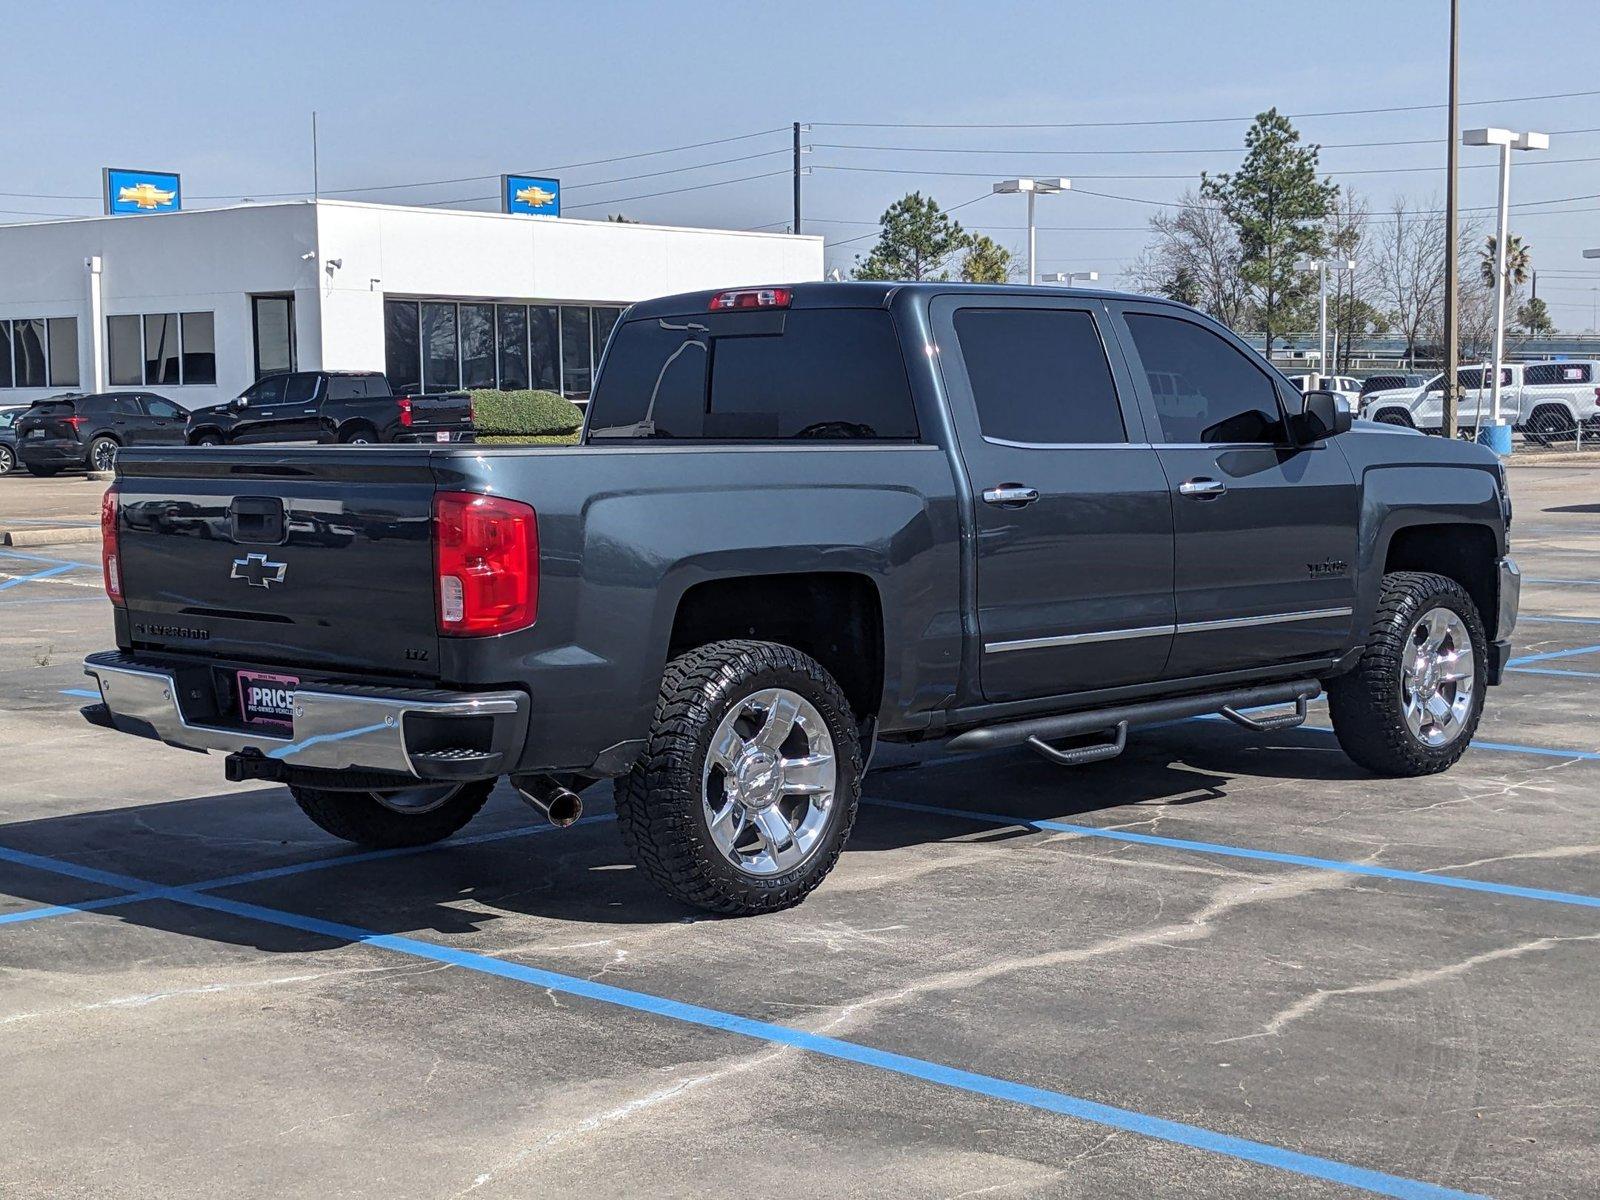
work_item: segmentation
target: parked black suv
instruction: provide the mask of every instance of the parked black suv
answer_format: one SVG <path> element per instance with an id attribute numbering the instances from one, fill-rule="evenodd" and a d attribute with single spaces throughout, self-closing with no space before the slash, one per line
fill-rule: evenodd
<path id="1" fill-rule="evenodd" d="M 16 420 L 14 430 L 19 458 L 28 471 L 35 476 L 51 476 L 65 468 L 111 469 L 121 446 L 183 445 L 189 412 L 165 397 L 147 391 L 122 391 L 85 395 L 65 395 L 37 401 Z"/>
<path id="2" fill-rule="evenodd" d="M 14 425 L 16 420 L 27 410 L 26 406 L 0 407 L 0 475 L 9 474 L 17 468 L 16 443 Z"/>
<path id="3" fill-rule="evenodd" d="M 195 445 L 282 443 L 441 443 L 474 441 L 472 402 L 469 393 L 395 394 L 383 373 L 321 371 L 267 375 L 227 404 L 195 410 L 189 421 L 186 440 Z"/>

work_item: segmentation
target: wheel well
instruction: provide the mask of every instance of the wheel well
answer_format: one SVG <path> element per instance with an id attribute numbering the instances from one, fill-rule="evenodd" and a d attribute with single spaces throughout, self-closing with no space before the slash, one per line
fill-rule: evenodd
<path id="1" fill-rule="evenodd" d="M 209 435 L 214 435 L 221 439 L 226 440 L 219 427 L 204 426 L 195 429 L 188 436 L 188 443 L 192 445 L 196 444 L 200 438 Z"/>
<path id="2" fill-rule="evenodd" d="M 1390 542 L 1384 568 L 1385 573 L 1410 570 L 1440 574 L 1459 582 L 1472 598 L 1491 637 L 1496 624 L 1497 608 L 1496 538 L 1488 526 L 1469 524 L 1411 526 L 1397 531 Z"/>
<path id="3" fill-rule="evenodd" d="M 818 573 L 767 575 L 714 580 L 691 587 L 681 598 L 674 622 L 668 654 L 670 658 L 702 644 L 730 638 L 751 638 L 789 645 L 815 658 L 837 680 L 858 720 L 876 716 L 882 697 L 884 649 L 880 598 L 870 579 L 852 573 Z"/>
<path id="4" fill-rule="evenodd" d="M 337 436 L 342 440 L 359 431 L 367 431 L 376 436 L 378 432 L 375 423 L 365 418 L 352 418 L 339 426 Z"/>

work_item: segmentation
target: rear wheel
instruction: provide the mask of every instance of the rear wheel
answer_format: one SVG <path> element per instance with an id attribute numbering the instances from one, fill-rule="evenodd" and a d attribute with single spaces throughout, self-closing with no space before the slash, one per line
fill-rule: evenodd
<path id="1" fill-rule="evenodd" d="M 1467 749 L 1480 719 L 1484 701 L 1482 667 L 1488 653 L 1484 631 L 1475 603 L 1458 582 L 1432 573 L 1396 572 L 1384 576 L 1380 598 L 1361 661 L 1351 673 L 1329 682 L 1327 689 L 1334 730 L 1343 749 L 1356 763 L 1382 775 L 1409 777 L 1441 772 L 1455 763 Z"/>
<path id="2" fill-rule="evenodd" d="M 119 446 L 115 439 L 107 436 L 93 438 L 88 451 L 87 458 L 89 469 L 99 471 L 108 471 L 114 468 Z"/>
<path id="3" fill-rule="evenodd" d="M 0 475 L 8 474 L 15 470 L 17 464 L 14 452 L 9 445 L 0 444 Z"/>
<path id="4" fill-rule="evenodd" d="M 220 434 L 212 431 L 206 431 L 195 436 L 192 441 L 193 446 L 218 446 L 224 444 Z"/>
<path id="5" fill-rule="evenodd" d="M 1527 442 L 1537 445 L 1549 445 L 1553 443 L 1572 440 L 1577 433 L 1577 424 L 1571 412 L 1559 405 L 1544 405 L 1534 408 L 1525 426 L 1524 437 Z"/>
<path id="6" fill-rule="evenodd" d="M 378 439 L 376 432 L 369 426 L 357 426 L 342 433 L 339 439 L 343 444 L 358 445 L 367 445 L 377 443 Z"/>
<path id="7" fill-rule="evenodd" d="M 776 911 L 798 903 L 827 876 L 837 861 L 856 816 L 862 771 L 857 723 L 839 686 L 819 663 L 789 646 L 744 640 L 713 643 L 677 657 L 666 667 L 647 750 L 630 773 L 616 783 L 616 806 L 623 838 L 635 861 L 659 887 L 682 902 L 719 913 L 745 915 Z"/>
<path id="8" fill-rule="evenodd" d="M 323 830 L 346 841 L 374 848 L 414 847 L 442 840 L 465 826 L 484 805 L 496 781 L 491 780 L 425 785 L 390 791 L 349 792 L 291 786 L 290 791 L 306 815 Z"/>

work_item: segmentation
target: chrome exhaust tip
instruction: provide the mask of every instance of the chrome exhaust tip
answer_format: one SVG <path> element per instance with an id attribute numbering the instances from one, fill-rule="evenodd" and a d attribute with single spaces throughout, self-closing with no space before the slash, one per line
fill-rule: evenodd
<path id="1" fill-rule="evenodd" d="M 583 807 L 581 799 L 577 794 L 547 778 L 536 776 L 512 777 L 511 783 L 519 798 L 539 812 L 555 826 L 565 828 L 577 822 L 581 818 Z"/>

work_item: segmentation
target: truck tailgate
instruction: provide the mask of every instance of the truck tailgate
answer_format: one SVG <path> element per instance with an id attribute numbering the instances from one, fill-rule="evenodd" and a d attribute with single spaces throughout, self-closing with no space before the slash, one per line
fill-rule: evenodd
<path id="1" fill-rule="evenodd" d="M 407 427 L 411 433 L 425 433 L 438 430 L 451 431 L 465 430 L 473 427 L 472 399 L 467 391 L 445 393 L 412 393 L 408 395 L 410 420 Z"/>
<path id="2" fill-rule="evenodd" d="M 122 577 L 132 646 L 287 666 L 436 678 L 438 655 L 431 514 L 435 484 L 426 451 L 367 447 L 359 451 L 202 449 L 126 452 L 119 457 L 119 533 Z"/>

